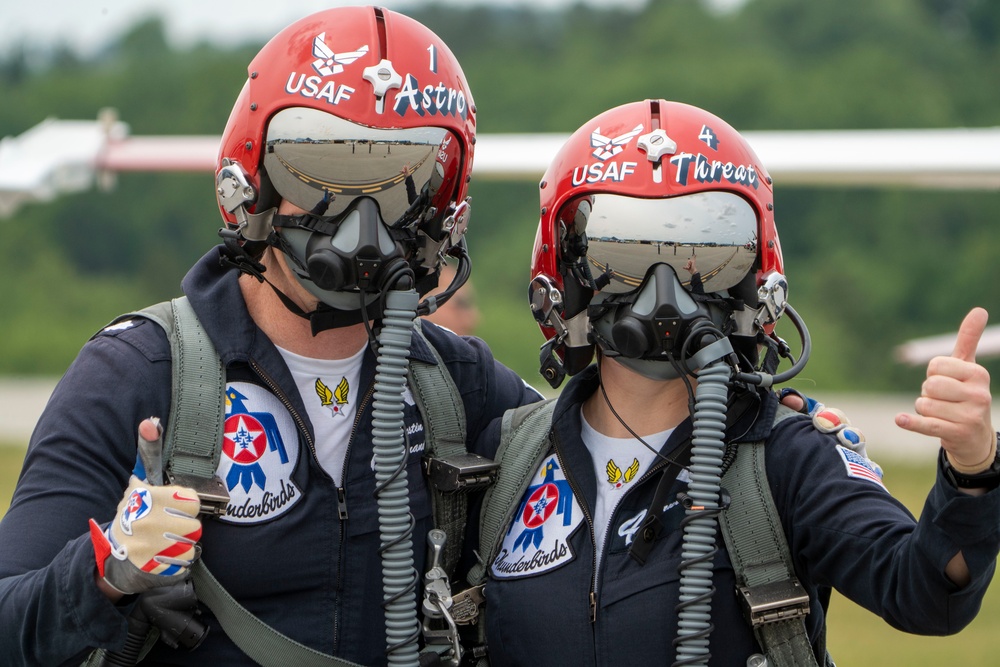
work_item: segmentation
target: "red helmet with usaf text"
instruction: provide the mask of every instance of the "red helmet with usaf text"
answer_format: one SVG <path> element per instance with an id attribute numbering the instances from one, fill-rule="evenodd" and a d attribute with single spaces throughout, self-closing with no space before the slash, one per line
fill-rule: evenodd
<path id="1" fill-rule="evenodd" d="M 724 304 L 727 315 L 726 332 L 753 338 L 769 334 L 785 307 L 787 288 L 774 216 L 771 180 L 759 159 L 741 135 L 722 119 L 699 108 L 665 100 L 647 100 L 613 108 L 588 121 L 571 136 L 552 161 L 540 184 L 541 216 L 533 250 L 529 294 L 532 311 L 548 341 L 542 357 L 542 372 L 551 383 L 560 372 L 551 352 L 557 353 L 570 375 L 583 369 L 592 360 L 597 322 L 591 304 L 605 297 L 635 292 L 657 264 L 670 265 L 684 289 L 699 299 Z"/>
<path id="2" fill-rule="evenodd" d="M 384 223 L 393 230 L 395 242 L 409 232 L 408 262 L 427 270 L 436 269 L 440 255 L 460 240 L 468 221 L 467 190 L 472 168 L 475 127 L 475 106 L 463 71 L 445 43 L 423 24 L 397 13 L 376 7 L 342 7 L 321 11 L 292 23 L 270 40 L 250 63 L 247 80 L 235 104 L 222 137 L 217 167 L 217 196 L 227 229 L 238 232 L 241 241 L 264 241 L 271 232 L 271 214 L 281 198 L 311 213 L 332 218 L 350 208 L 353 201 L 363 197 L 374 202 Z"/>

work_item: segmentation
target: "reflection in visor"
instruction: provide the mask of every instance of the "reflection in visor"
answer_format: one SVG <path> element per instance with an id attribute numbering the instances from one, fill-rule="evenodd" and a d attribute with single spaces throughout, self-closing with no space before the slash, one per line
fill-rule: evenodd
<path id="1" fill-rule="evenodd" d="M 408 213 L 414 218 L 432 205 L 443 211 L 453 190 L 453 178 L 460 160 L 459 142 L 445 129 L 429 127 L 395 130 L 386 130 L 364 127 L 313 109 L 295 108 L 284 110 L 275 115 L 268 127 L 263 165 L 273 185 L 282 198 L 311 213 L 322 216 L 337 216 L 344 212 L 357 196 L 371 197 L 378 203 L 383 219 L 391 225 Z"/>
<path id="2" fill-rule="evenodd" d="M 687 289 L 694 291 L 718 292 L 738 284 L 753 267 L 757 254 L 757 217 L 749 203 L 738 195 L 726 192 L 705 192 L 674 198 L 644 199 L 607 194 L 592 194 L 568 203 L 561 218 L 573 220 L 577 233 L 586 232 L 588 239 L 587 255 L 594 277 L 607 273 L 611 283 L 602 291 L 620 294 L 638 288 L 651 265 L 658 263 L 670 264 Z"/>

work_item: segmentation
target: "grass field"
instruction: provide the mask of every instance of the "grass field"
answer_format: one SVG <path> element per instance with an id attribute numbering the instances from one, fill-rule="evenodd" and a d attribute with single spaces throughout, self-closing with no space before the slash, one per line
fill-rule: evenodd
<path id="1" fill-rule="evenodd" d="M 908 667 L 940 667 L 954 665 L 968 667 L 1000 665 L 1000 583 L 995 582 L 987 594 L 979 617 L 959 635 L 943 638 L 914 636 L 894 630 L 877 617 L 842 597 L 835 595 L 831 605 L 829 628 L 830 652 L 840 667 L 859 665 L 898 665 Z M 914 467 L 889 463 L 886 467 L 886 483 L 890 490 L 916 514 L 921 510 L 926 493 L 933 481 L 934 469 L 929 465 Z M 21 447 L 0 445 L 0 516 L 5 513 L 20 469 L 23 452 Z"/>

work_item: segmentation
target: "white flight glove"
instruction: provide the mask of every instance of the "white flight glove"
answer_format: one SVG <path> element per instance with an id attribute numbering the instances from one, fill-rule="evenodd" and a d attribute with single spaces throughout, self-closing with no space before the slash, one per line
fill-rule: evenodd
<path id="1" fill-rule="evenodd" d="M 149 589 L 180 582 L 187 578 L 190 567 L 200 554 L 199 540 L 202 532 L 199 498 L 193 489 L 176 485 L 162 486 L 142 480 L 133 474 L 113 521 L 104 530 L 91 518 L 90 531 L 99 576 L 113 588 L 125 594 L 139 593 Z M 158 420 L 146 420 L 139 429 L 140 447 L 152 441 L 159 445 Z M 145 427 L 148 439 L 142 436 Z"/>

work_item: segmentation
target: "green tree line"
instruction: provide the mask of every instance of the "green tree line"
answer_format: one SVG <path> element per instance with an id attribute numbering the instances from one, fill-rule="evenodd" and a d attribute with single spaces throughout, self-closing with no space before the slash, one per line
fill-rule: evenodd
<path id="1" fill-rule="evenodd" d="M 1000 4 L 978 0 L 843 0 L 833 3 L 792 0 L 749 0 L 737 11 L 719 14 L 694 0 L 656 0 L 639 11 L 596 9 L 582 4 L 559 12 L 427 5 L 410 12 L 440 34 L 461 60 L 476 99 L 480 132 L 569 132 L 608 107 L 644 98 L 660 97 L 696 104 L 723 117 L 740 130 L 922 128 L 1000 125 Z M 813 332 L 814 356 L 797 386 L 812 388 L 914 391 L 923 373 L 895 363 L 890 350 L 905 339 L 954 330 L 969 306 L 982 304 L 1000 317 L 1000 266 L 994 259 L 999 233 L 994 220 L 1000 201 L 997 191 L 790 187 L 776 186 L 776 213 L 793 303 Z M 114 315 L 175 295 L 185 270 L 217 240 L 218 218 L 211 174 L 120 174 L 111 192 L 92 191 L 26 207 L 0 223 L 0 342 L 0 374 L 60 374 L 86 339 Z M 114 107 L 135 134 L 220 134 L 259 43 L 224 49 L 207 43 L 181 49 L 169 45 L 160 19 L 138 23 L 95 56 L 83 58 L 65 48 L 50 53 L 15 45 L 0 62 L 0 136 L 17 135 L 47 117 L 91 119 L 104 107 Z M 473 181 L 473 215 L 468 236 L 483 316 L 480 332 L 501 359 L 537 385 L 538 334 L 526 305 L 528 263 L 537 220 L 537 183 Z"/>

